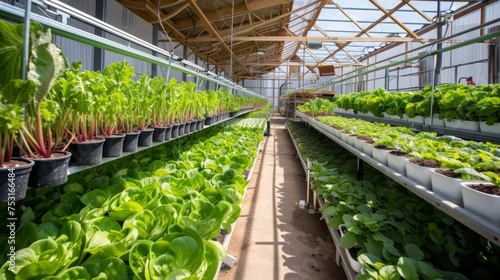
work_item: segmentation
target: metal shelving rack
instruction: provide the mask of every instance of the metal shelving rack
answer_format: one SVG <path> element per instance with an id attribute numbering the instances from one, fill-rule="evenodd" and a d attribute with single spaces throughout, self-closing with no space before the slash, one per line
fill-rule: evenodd
<path id="1" fill-rule="evenodd" d="M 90 166 L 68 166 L 68 175 L 73 174 L 92 168 L 99 166 L 104 164 L 139 152 L 164 144 L 168 142 L 174 141 L 186 136 L 193 134 L 193 133 L 189 133 L 164 142 L 153 142 L 151 146 L 145 147 L 138 147 L 136 152 L 122 152 L 122 156 L 116 157 L 103 157 L 101 164 Z M 205 125 L 204 128 L 195 132 L 196 133 L 203 130 L 235 118 L 247 113 L 255 111 L 253 108 L 249 110 L 243 110 L 237 113 L 233 116 L 218 122 L 211 125 Z"/>
<path id="2" fill-rule="evenodd" d="M 296 115 L 323 134 L 353 154 L 358 157 L 358 163 L 365 163 L 369 164 L 379 171 L 418 196 L 427 202 L 445 213 L 454 219 L 481 235 L 495 244 L 500 246 L 500 227 L 494 225 L 488 221 L 443 198 L 435 193 L 411 180 L 399 173 L 375 160 L 369 156 L 361 152 L 357 149 L 349 145 L 321 126 L 320 122 L 298 111 Z"/>
<path id="3" fill-rule="evenodd" d="M 40 15 L 32 13 L 26 10 L 22 7 L 18 7 L 4 2 L 0 2 L 0 18 L 14 22 L 19 23 L 27 21 L 34 21 L 38 22 L 47 28 L 50 28 L 53 34 L 72 40 L 96 47 L 142 61 L 147 62 L 172 69 L 179 72 L 196 76 L 197 78 L 213 82 L 218 85 L 228 87 L 235 94 L 239 94 L 257 97 L 263 97 L 256 93 L 213 73 L 194 63 L 174 55 L 167 51 L 129 34 L 98 19 L 82 12 L 57 0 L 42 0 L 32 2 L 42 6 L 55 8 L 57 13 L 61 12 L 97 28 L 104 30 L 108 33 L 140 46 L 163 57 L 156 56 L 134 48 L 113 41 Z M 30 9 L 32 0 L 26 0 L 26 7 Z"/>

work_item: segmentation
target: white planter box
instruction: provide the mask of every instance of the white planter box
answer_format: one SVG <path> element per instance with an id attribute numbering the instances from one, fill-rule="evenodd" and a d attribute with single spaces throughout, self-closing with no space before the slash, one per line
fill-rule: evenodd
<path id="1" fill-rule="evenodd" d="M 456 120 L 454 119 L 450 121 L 445 120 L 445 126 L 450 128 L 454 128 L 466 130 L 475 131 L 479 131 L 479 122 L 475 121 L 466 121 Z"/>
<path id="2" fill-rule="evenodd" d="M 445 127 L 445 120 L 443 119 L 439 119 L 439 114 L 434 114 L 432 118 L 429 117 L 425 118 L 424 123 L 428 125 L 437 126 Z M 431 122 L 431 118 L 432 120 L 432 125 Z"/>
<path id="3" fill-rule="evenodd" d="M 409 118 L 408 116 L 408 121 L 414 123 L 423 124 L 424 122 L 424 117 L 420 116 L 416 116 L 412 118 Z"/>
<path id="4" fill-rule="evenodd" d="M 486 122 L 481 122 L 479 123 L 480 127 L 480 131 L 482 132 L 494 134 L 500 135 L 500 123 L 495 123 L 492 125 L 491 126 L 486 124 Z"/>
<path id="5" fill-rule="evenodd" d="M 481 217 L 495 225 L 495 226 L 500 227 L 500 196 L 488 194 L 483 192 L 478 191 L 468 187 L 467 185 L 479 184 L 479 183 L 488 185 L 491 183 L 483 182 L 465 182 L 461 183 L 464 206 L 465 209 Z"/>
<path id="6" fill-rule="evenodd" d="M 354 147 L 354 141 L 355 137 L 347 135 L 346 139 L 346 143 L 349 145 Z"/>
<path id="7" fill-rule="evenodd" d="M 411 180 L 424 187 L 432 191 L 431 174 L 431 169 L 433 168 L 425 167 L 412 163 L 408 157 L 405 161 L 406 167 L 406 177 Z"/>
<path id="8" fill-rule="evenodd" d="M 347 256 L 350 267 L 357 273 L 361 273 L 362 266 L 360 262 L 356 259 L 352 257 L 350 251 L 349 253 L 349 249 L 346 249 L 342 248 Z M 344 228 L 345 230 L 345 226 L 344 224 L 340 224 L 339 226 L 340 236 L 342 237 L 344 233 L 343 232 Z M 360 248 L 359 244 L 352 248 Z"/>
<path id="9" fill-rule="evenodd" d="M 390 153 L 388 153 L 387 158 L 388 163 L 388 167 L 392 169 L 397 172 L 406 177 L 406 165 L 405 161 L 407 157 L 399 156 L 394 155 Z"/>
<path id="10" fill-rule="evenodd" d="M 372 155 L 373 159 L 374 159 L 383 165 L 388 166 L 388 155 L 391 150 L 379 149 L 375 147 L 373 147 L 372 151 Z"/>
<path id="11" fill-rule="evenodd" d="M 369 143 L 368 143 L 365 141 L 361 141 L 362 143 L 362 148 L 363 154 L 364 152 L 367 156 L 372 157 L 372 153 L 373 145 Z"/>
<path id="12" fill-rule="evenodd" d="M 463 181 L 462 179 L 454 178 L 446 176 L 435 171 L 438 169 L 431 169 L 431 182 L 433 191 L 437 194 L 459 206 L 463 208 L 462 190 L 460 185 Z"/>
<path id="13" fill-rule="evenodd" d="M 353 143 L 354 141 L 354 146 L 358 151 L 363 152 L 363 145 L 364 141 L 360 140 L 355 137 L 354 138 Z"/>
<path id="14" fill-rule="evenodd" d="M 343 142 L 347 142 L 347 137 L 349 137 L 346 133 L 342 132 L 338 133 L 340 134 L 340 137 L 337 138 L 340 138 Z"/>

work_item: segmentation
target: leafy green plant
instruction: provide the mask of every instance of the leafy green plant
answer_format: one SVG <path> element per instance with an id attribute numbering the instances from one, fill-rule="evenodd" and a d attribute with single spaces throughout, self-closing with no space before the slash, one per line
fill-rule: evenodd
<path id="1" fill-rule="evenodd" d="M 22 126 L 22 111 L 20 107 L 14 104 L 3 104 L 0 100 L 0 168 L 5 168 L 7 163 L 11 160 L 12 155 L 14 146 L 14 141 L 17 133 L 21 130 Z"/>
<path id="2" fill-rule="evenodd" d="M 11 60 L 11 66 L 1 69 L 0 76 L 5 77 L 10 77 L 10 81 L 4 78 L 0 83 L 2 87 L 2 97 L 6 103 L 14 104 L 19 106 L 26 104 L 26 117 L 21 136 L 27 145 L 23 148 L 25 154 L 31 157 L 39 156 L 46 158 L 50 157 L 55 148 L 62 142 L 66 131 L 54 130 L 54 126 L 65 121 L 60 113 L 60 106 L 52 100 L 46 100 L 46 97 L 51 90 L 58 77 L 62 75 L 68 67 L 68 63 L 61 49 L 53 44 L 50 29 L 43 33 L 41 24 L 33 23 L 30 27 L 30 43 L 26 81 L 21 80 L 22 76 L 21 69 L 23 37 L 22 28 L 23 24 L 15 25 L 0 21 L 1 37 L 6 40 L 0 40 L 0 60 L 4 61 Z"/>

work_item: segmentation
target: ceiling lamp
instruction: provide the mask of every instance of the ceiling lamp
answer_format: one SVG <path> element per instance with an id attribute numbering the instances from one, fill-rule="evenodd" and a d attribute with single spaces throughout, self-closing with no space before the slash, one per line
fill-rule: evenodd
<path id="1" fill-rule="evenodd" d="M 318 49 L 322 48 L 323 45 L 322 42 L 307 42 L 307 47 L 311 49 Z"/>
<path id="2" fill-rule="evenodd" d="M 266 50 L 262 49 L 258 49 L 256 52 L 257 55 L 261 55 L 261 56 L 266 54 Z"/>

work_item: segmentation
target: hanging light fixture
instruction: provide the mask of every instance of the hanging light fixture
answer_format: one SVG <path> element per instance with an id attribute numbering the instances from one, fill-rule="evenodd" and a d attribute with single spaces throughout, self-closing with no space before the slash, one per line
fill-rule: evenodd
<path id="1" fill-rule="evenodd" d="M 256 54 L 261 56 L 266 54 L 267 53 L 266 50 L 262 49 L 258 49 L 256 52 Z"/>

